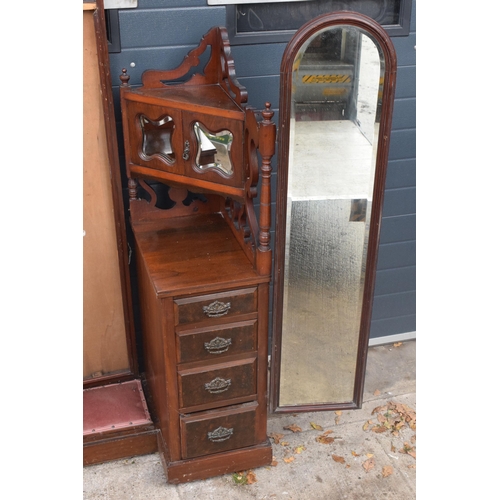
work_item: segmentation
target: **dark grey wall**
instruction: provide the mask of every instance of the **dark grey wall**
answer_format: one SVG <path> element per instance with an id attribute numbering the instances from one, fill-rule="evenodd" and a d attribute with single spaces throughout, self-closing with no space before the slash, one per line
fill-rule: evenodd
<path id="1" fill-rule="evenodd" d="M 413 1 L 409 36 L 393 37 L 398 59 L 398 69 L 396 95 L 383 216 L 372 321 L 370 338 L 416 331 L 415 241 L 416 183 L 416 65 L 415 48 L 416 40 L 415 5 Z M 226 26 L 226 6 L 207 6 L 206 0 L 139 0 L 137 9 L 119 10 L 121 52 L 109 54 L 116 102 L 119 140 L 121 136 L 121 119 L 118 100 L 119 76 L 122 68 L 127 68 L 131 85 L 139 84 L 142 72 L 148 69 L 171 69 L 179 65 L 188 51 L 197 46 L 201 38 L 212 26 Z M 279 117 L 279 69 L 286 42 L 249 45 L 233 45 L 232 50 L 238 81 L 248 89 L 250 105 L 261 109 L 266 101 L 272 102 L 277 124 Z M 275 188 L 276 157 L 273 176 Z"/>

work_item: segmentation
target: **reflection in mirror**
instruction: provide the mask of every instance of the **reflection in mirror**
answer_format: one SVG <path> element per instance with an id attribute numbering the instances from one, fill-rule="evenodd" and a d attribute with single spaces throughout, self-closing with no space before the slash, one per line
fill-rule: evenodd
<path id="1" fill-rule="evenodd" d="M 173 120 L 170 116 L 166 115 L 157 121 L 149 119 L 145 115 L 141 114 L 139 119 L 143 135 L 142 150 L 139 155 L 144 159 L 147 160 L 154 156 L 158 156 L 164 160 L 169 164 L 173 163 L 175 159 L 171 144 L 171 140 L 174 128 L 174 124 Z"/>
<path id="2" fill-rule="evenodd" d="M 230 152 L 233 139 L 233 135 L 229 130 L 225 130 L 215 133 L 209 132 L 200 122 L 194 122 L 194 131 L 197 141 L 196 167 L 203 171 L 210 169 L 215 169 L 226 176 L 233 174 L 233 166 L 231 161 Z"/>
<path id="3" fill-rule="evenodd" d="M 289 133 L 284 167 L 287 171 L 278 187 L 284 226 L 277 219 L 277 240 L 283 239 L 283 256 L 277 255 L 278 262 L 274 272 L 282 281 L 277 284 L 274 312 L 282 315 L 274 323 L 280 337 L 279 370 L 276 407 L 291 408 L 322 406 L 355 407 L 356 386 L 359 382 L 360 341 L 368 250 L 378 146 L 385 66 L 384 53 L 372 35 L 358 26 L 338 23 L 315 31 L 296 50 L 288 73 L 290 94 L 286 117 Z"/>

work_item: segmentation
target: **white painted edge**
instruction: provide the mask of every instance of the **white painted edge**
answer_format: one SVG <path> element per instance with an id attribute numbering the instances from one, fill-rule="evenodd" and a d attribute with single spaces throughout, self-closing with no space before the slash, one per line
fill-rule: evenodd
<path id="1" fill-rule="evenodd" d="M 104 0 L 103 5 L 104 3 L 104 9 L 117 9 L 136 8 L 139 1 L 135 0 Z"/>
<path id="2" fill-rule="evenodd" d="M 271 3 L 269 0 L 207 0 L 207 5 L 229 5 L 240 4 L 261 3 Z M 305 1 L 303 0 L 272 0 L 272 3 L 287 2 L 300 1 Z M 304 0 L 306 1 L 311 1 L 313 0 Z"/>
<path id="3" fill-rule="evenodd" d="M 416 340 L 416 331 L 413 332 L 409 332 L 398 334 L 391 335 L 382 337 L 372 338 L 369 339 L 369 347 L 379 345 L 387 344 L 404 341 L 412 340 Z"/>

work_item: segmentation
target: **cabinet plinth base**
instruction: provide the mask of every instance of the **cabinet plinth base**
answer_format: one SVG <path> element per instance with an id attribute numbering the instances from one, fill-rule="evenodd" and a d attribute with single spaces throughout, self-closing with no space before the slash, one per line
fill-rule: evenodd
<path id="1" fill-rule="evenodd" d="M 138 379 L 124 382 L 88 388 L 83 390 L 83 403 L 84 407 L 83 418 L 83 453 L 84 465 L 90 465 L 138 455 L 153 453 L 157 450 L 156 436 L 158 431 L 155 429 L 148 410 L 141 383 Z"/>
<path id="2" fill-rule="evenodd" d="M 263 444 L 222 453 L 176 462 L 167 462 L 167 455 L 161 432 L 158 436 L 158 448 L 162 464 L 169 484 L 176 484 L 205 479 L 226 474 L 255 468 L 272 464 L 272 446 L 268 440 Z"/>
<path id="3" fill-rule="evenodd" d="M 83 448 L 83 466 L 99 464 L 111 461 L 155 453 L 157 450 L 157 437 L 158 431 L 154 429 L 143 429 L 137 431 L 133 434 L 126 435 L 84 443 Z"/>

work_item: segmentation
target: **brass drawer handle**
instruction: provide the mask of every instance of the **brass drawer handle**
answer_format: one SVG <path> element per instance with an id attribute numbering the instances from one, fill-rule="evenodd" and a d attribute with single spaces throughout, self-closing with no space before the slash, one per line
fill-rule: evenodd
<path id="1" fill-rule="evenodd" d="M 224 303 L 217 300 L 207 306 L 203 306 L 203 312 L 209 317 L 219 317 L 224 315 L 228 313 L 231 307 L 231 302 Z"/>
<path id="2" fill-rule="evenodd" d="M 217 377 L 210 382 L 205 384 L 205 390 L 212 394 L 216 394 L 224 392 L 228 390 L 231 385 L 231 379 L 225 379 Z"/>
<path id="3" fill-rule="evenodd" d="M 208 432 L 208 439 L 213 442 L 220 442 L 224 441 L 228 439 L 232 436 L 233 432 L 233 428 L 229 429 L 224 427 L 220 427 L 215 430 L 211 432 Z"/>
<path id="4" fill-rule="evenodd" d="M 212 354 L 220 354 L 227 351 L 233 342 L 230 338 L 226 339 L 220 337 L 216 337 L 209 342 L 204 342 L 204 346 L 207 351 Z"/>

